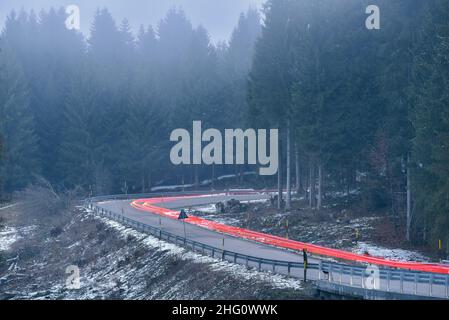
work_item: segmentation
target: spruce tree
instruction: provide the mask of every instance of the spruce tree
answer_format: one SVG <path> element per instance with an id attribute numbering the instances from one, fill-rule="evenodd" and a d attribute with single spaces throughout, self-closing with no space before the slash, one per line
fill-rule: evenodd
<path id="1" fill-rule="evenodd" d="M 449 7 L 446 1 L 435 0 L 427 3 L 422 25 L 419 33 L 417 49 L 415 53 L 413 84 L 410 89 L 411 96 L 415 98 L 415 106 L 412 117 L 413 126 L 416 130 L 416 136 L 413 142 L 414 167 L 413 174 L 415 202 L 415 209 L 412 229 L 415 242 L 426 242 L 433 245 L 440 239 L 448 242 L 447 229 L 449 222 L 447 212 L 449 205 L 448 199 L 449 191 L 449 155 L 448 151 L 449 125 L 448 107 L 449 103 L 449 96 L 447 88 L 449 87 L 449 28 L 448 17 Z"/>
<path id="2" fill-rule="evenodd" d="M 24 187 L 32 181 L 33 175 L 39 173 L 39 164 L 36 157 L 36 149 L 37 140 L 34 131 L 34 123 L 30 107 L 30 102 L 27 85 L 21 68 L 14 56 L 12 50 L 2 41 L 0 55 L 0 132 L 3 138 L 3 160 L 0 164 L 0 175 L 2 178 L 3 190 L 9 193 Z"/>

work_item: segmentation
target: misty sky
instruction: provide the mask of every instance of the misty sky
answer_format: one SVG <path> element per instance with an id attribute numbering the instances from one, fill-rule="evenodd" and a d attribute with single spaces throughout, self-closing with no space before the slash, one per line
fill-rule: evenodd
<path id="1" fill-rule="evenodd" d="M 240 12 L 247 10 L 249 6 L 260 8 L 265 0 L 0 0 L 0 28 L 3 28 L 6 16 L 13 9 L 21 10 L 19 8 L 34 9 L 37 13 L 43 8 L 66 6 L 72 4 L 79 6 L 81 13 L 81 28 L 84 33 L 89 33 L 91 20 L 96 8 L 105 6 L 109 8 L 112 14 L 118 23 L 125 17 L 129 19 L 135 31 L 142 24 L 146 25 L 151 24 L 156 27 L 158 21 L 162 18 L 171 7 L 181 7 L 185 10 L 187 15 L 195 26 L 202 24 L 209 32 L 214 42 L 228 39 L 234 27 L 237 23 Z"/>

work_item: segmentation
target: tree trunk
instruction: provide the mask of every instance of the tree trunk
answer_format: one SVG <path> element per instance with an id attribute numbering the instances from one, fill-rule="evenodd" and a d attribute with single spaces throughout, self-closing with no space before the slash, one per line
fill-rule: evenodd
<path id="1" fill-rule="evenodd" d="M 348 167 L 347 166 L 346 173 L 346 196 L 349 198 L 351 186 L 351 169 Z"/>
<path id="2" fill-rule="evenodd" d="M 300 195 L 301 189 L 301 180 L 300 173 L 301 175 L 300 169 L 299 152 L 297 144 L 295 144 L 295 170 L 296 176 L 295 181 L 296 185 L 295 187 L 297 195 Z"/>
<path id="3" fill-rule="evenodd" d="M 318 194 L 317 205 L 317 209 L 320 210 L 322 205 L 322 187 L 323 181 L 322 166 L 321 161 L 318 166 Z"/>
<path id="4" fill-rule="evenodd" d="M 291 148 L 290 127 L 290 120 L 288 120 L 287 129 L 287 153 L 286 158 L 287 156 L 286 167 L 287 176 L 286 179 L 286 186 L 287 190 L 286 201 L 286 210 L 290 210 L 291 208 Z"/>
<path id="5" fill-rule="evenodd" d="M 407 241 L 411 241 L 411 234 L 410 236 L 411 230 L 411 226 L 412 214 L 411 209 L 412 211 L 411 204 L 412 206 L 411 189 L 411 182 L 410 161 L 410 156 L 408 153 L 407 158 L 407 222 L 406 229 L 407 227 L 406 233 L 406 237 Z"/>
<path id="6" fill-rule="evenodd" d="M 309 161 L 309 206 L 310 208 L 314 208 L 315 206 L 315 165 L 313 157 L 311 157 Z"/>
<path id="7" fill-rule="evenodd" d="M 146 172 L 145 167 L 146 169 L 146 164 L 144 160 L 142 158 L 141 165 L 141 169 L 140 167 L 141 173 L 141 192 L 144 193 L 146 192 Z M 126 185 L 126 182 L 125 183 Z"/>
<path id="8" fill-rule="evenodd" d="M 386 165 L 387 179 L 390 191 L 391 203 L 391 214 L 392 216 L 396 216 L 395 203 L 395 197 L 393 187 L 393 176 L 391 170 L 390 172 L 390 167 L 388 159 L 386 162 Z"/>
<path id="9" fill-rule="evenodd" d="M 197 165 L 195 165 L 194 172 L 194 186 L 196 190 L 199 186 L 199 166 Z"/>
<path id="10" fill-rule="evenodd" d="M 282 179 L 282 140 L 280 140 L 279 143 L 279 159 L 278 178 L 278 210 L 282 210 L 282 201 L 283 197 L 282 190 L 283 192 Z"/>
<path id="11" fill-rule="evenodd" d="M 212 190 L 215 190 L 215 164 L 212 164 L 212 173 L 211 186 Z"/>

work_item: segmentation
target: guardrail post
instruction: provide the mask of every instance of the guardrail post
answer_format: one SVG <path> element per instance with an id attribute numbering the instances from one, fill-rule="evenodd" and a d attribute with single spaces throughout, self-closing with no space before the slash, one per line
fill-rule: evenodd
<path id="1" fill-rule="evenodd" d="M 340 286 L 342 283 L 343 270 L 343 266 L 340 266 L 339 270 L 340 274 L 339 280 Z"/>
<path id="2" fill-rule="evenodd" d="M 390 270 L 387 270 L 387 292 L 390 292 Z"/>
<path id="3" fill-rule="evenodd" d="M 248 258 L 246 255 L 246 259 L 245 264 L 248 269 L 248 262 L 249 264 L 248 259 Z"/>
<path id="4" fill-rule="evenodd" d="M 328 278 L 329 282 L 332 282 L 332 278 L 331 280 L 332 276 L 333 265 L 331 262 L 329 269 L 329 274 Z"/>
<path id="5" fill-rule="evenodd" d="M 261 271 L 261 262 L 259 259 L 258 266 L 258 270 Z"/>
<path id="6" fill-rule="evenodd" d="M 350 271 L 350 286 L 353 286 L 353 269 L 351 266 Z"/>
<path id="7" fill-rule="evenodd" d="M 445 286 L 446 298 L 449 298 L 449 275 L 446 275 L 446 281 Z"/>
<path id="8" fill-rule="evenodd" d="M 215 248 L 213 248 L 212 251 L 212 256 L 214 259 L 215 253 Z"/>
<path id="9" fill-rule="evenodd" d="M 288 263 L 288 267 L 287 265 L 288 271 L 288 275 L 290 278 L 291 272 L 291 265 L 289 261 Z"/>
<path id="10" fill-rule="evenodd" d="M 434 276 L 432 273 L 430 276 L 430 283 L 429 292 L 429 296 L 432 296 L 433 294 L 433 282 Z"/>
<path id="11" fill-rule="evenodd" d="M 414 287 L 414 294 L 417 295 L 418 291 L 418 286 L 419 278 L 418 273 L 415 273 L 415 278 L 414 282 L 415 280 Z"/>
<path id="12" fill-rule="evenodd" d="M 276 265 L 274 261 L 273 263 L 273 269 L 272 270 L 274 274 L 275 272 L 275 267 Z"/>
<path id="13" fill-rule="evenodd" d="M 226 251 L 224 250 L 222 250 L 222 261 L 226 260 L 225 259 L 225 255 Z"/>
<path id="14" fill-rule="evenodd" d="M 403 293 L 404 292 L 404 288 L 403 284 L 404 286 L 403 279 L 403 271 L 400 271 L 400 293 Z"/>
<path id="15" fill-rule="evenodd" d="M 234 253 L 234 263 L 238 262 L 237 261 L 237 253 Z"/>
<path id="16" fill-rule="evenodd" d="M 321 280 L 322 274 L 322 263 L 320 260 L 319 264 L 319 268 L 318 279 Z"/>
<path id="17" fill-rule="evenodd" d="M 361 287 L 364 288 L 365 288 L 365 281 L 364 283 L 365 277 L 365 271 L 361 271 Z"/>

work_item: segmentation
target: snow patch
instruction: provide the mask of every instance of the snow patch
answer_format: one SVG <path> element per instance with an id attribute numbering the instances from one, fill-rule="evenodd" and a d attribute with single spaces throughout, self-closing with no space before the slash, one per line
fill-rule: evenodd
<path id="1" fill-rule="evenodd" d="M 246 204 L 252 204 L 263 203 L 267 203 L 268 201 L 268 199 L 258 199 L 256 200 L 240 201 L 241 203 Z"/>
<path id="2" fill-rule="evenodd" d="M 417 252 L 408 250 L 400 249 L 391 249 L 363 242 L 359 242 L 353 251 L 359 254 L 364 254 L 368 253 L 369 255 L 377 257 L 381 257 L 392 260 L 401 261 L 426 262 L 430 259 Z"/>
<path id="3" fill-rule="evenodd" d="M 37 228 L 36 226 L 30 226 L 19 228 L 18 228 L 6 226 L 0 231 L 0 251 L 6 251 L 10 250 L 12 245 L 17 241 L 27 236 Z"/>
<path id="4" fill-rule="evenodd" d="M 209 205 L 196 207 L 193 208 L 197 211 L 199 211 L 203 213 L 208 213 L 213 214 L 217 212 L 216 208 L 214 204 Z"/>
<path id="5" fill-rule="evenodd" d="M 204 219 L 216 222 L 222 224 L 232 226 L 239 226 L 240 224 L 240 220 L 238 219 L 233 218 L 229 217 L 222 217 L 215 215 L 209 215 L 203 217 Z"/>
<path id="6" fill-rule="evenodd" d="M 0 233 L 0 251 L 8 251 L 13 243 L 14 243 L 21 237 L 19 237 L 17 229 L 13 227 L 5 227 Z"/>
<path id="7" fill-rule="evenodd" d="M 175 185 L 159 186 L 151 188 L 152 193 L 153 192 L 158 191 L 173 190 L 177 190 L 185 188 L 190 188 L 194 187 L 194 184 L 185 184 L 183 185 Z M 233 174 L 229 174 L 227 175 L 223 175 L 216 178 L 217 181 L 221 181 L 223 180 L 236 178 L 239 175 Z M 200 182 L 200 185 L 205 186 L 212 184 L 212 180 L 211 179 L 207 179 Z M 257 173 L 253 171 L 249 171 L 251 172 L 244 172 L 243 175 L 246 176 L 253 175 L 257 175 Z"/>
<path id="8" fill-rule="evenodd" d="M 183 185 L 179 185 L 163 186 L 155 187 L 151 188 L 151 191 L 154 192 L 159 191 L 172 190 L 176 190 L 186 188 L 190 188 L 194 186 L 193 184 L 187 184 Z"/>
<path id="9" fill-rule="evenodd" d="M 4 210 L 14 207 L 18 205 L 18 203 L 16 203 L 14 204 L 9 205 L 2 207 L 0 207 L 0 210 Z"/>

